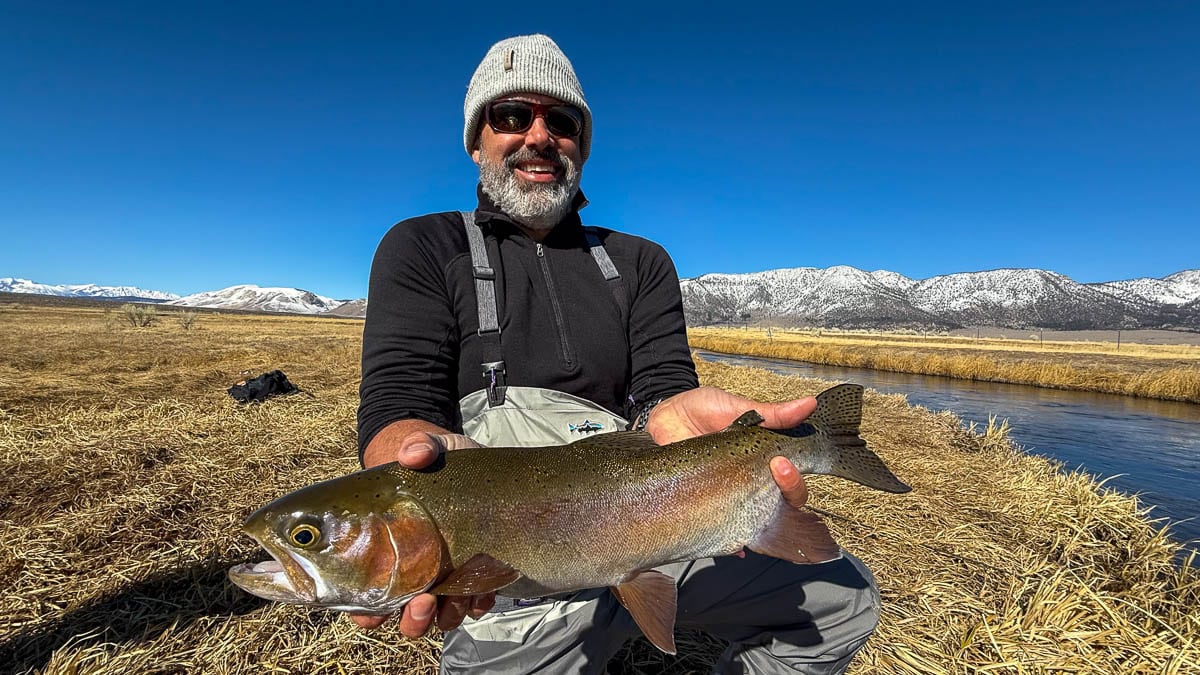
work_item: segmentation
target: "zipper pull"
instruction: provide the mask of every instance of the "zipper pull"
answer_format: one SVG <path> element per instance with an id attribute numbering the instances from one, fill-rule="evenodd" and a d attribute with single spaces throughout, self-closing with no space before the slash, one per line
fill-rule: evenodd
<path id="1" fill-rule="evenodd" d="M 536 244 L 536 253 L 537 257 L 544 257 L 543 248 L 542 244 L 540 242 Z"/>

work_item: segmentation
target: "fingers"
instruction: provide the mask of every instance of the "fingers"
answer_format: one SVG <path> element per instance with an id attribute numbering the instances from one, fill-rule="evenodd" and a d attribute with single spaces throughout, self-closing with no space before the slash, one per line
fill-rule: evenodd
<path id="1" fill-rule="evenodd" d="M 496 595 L 494 592 L 473 596 L 471 606 L 468 612 L 469 616 L 474 619 L 479 619 L 491 609 L 495 602 Z"/>
<path id="2" fill-rule="evenodd" d="M 399 624 L 400 632 L 410 638 L 417 638 L 426 634 L 435 622 L 442 631 L 451 630 L 459 626 L 465 617 L 480 618 L 493 606 L 495 599 L 495 592 L 473 596 L 446 596 L 440 599 L 430 594 L 422 594 L 415 597 L 405 606 Z M 353 622 L 364 629 L 376 629 L 387 620 L 388 616 L 372 615 L 351 613 L 350 617 Z"/>
<path id="3" fill-rule="evenodd" d="M 421 469 L 432 463 L 444 452 L 466 448 L 480 447 L 480 445 L 465 435 L 457 434 L 437 434 L 426 432 L 417 432 L 411 434 L 403 440 L 397 453 L 397 461 L 403 466 L 413 469 Z"/>
<path id="4" fill-rule="evenodd" d="M 658 444 L 665 444 L 724 429 L 740 415 L 751 409 L 757 410 L 764 418 L 764 427 L 774 429 L 789 429 L 797 426 L 816 409 L 816 398 L 809 397 L 776 403 L 755 401 L 714 387 L 704 386 L 677 394 L 657 405 L 650 416 L 646 429 Z"/>
<path id="5" fill-rule="evenodd" d="M 350 613 L 350 619 L 361 628 L 370 630 L 378 628 L 381 625 L 389 618 L 389 615 L 373 615 Z"/>
<path id="6" fill-rule="evenodd" d="M 431 627 L 437 606 L 437 597 L 430 594 L 422 594 L 413 598 L 405 607 L 399 625 L 401 633 L 410 638 L 422 637 Z"/>
<path id="7" fill-rule="evenodd" d="M 472 604 L 472 596 L 445 596 L 442 600 L 437 616 L 437 626 L 443 631 L 451 630 L 461 624 Z"/>
<path id="8" fill-rule="evenodd" d="M 814 411 L 817 405 L 816 398 L 812 396 L 778 403 L 755 403 L 754 406 L 764 418 L 763 427 L 774 429 L 789 429 L 798 425 Z"/>
<path id="9" fill-rule="evenodd" d="M 421 469 L 434 462 L 443 450 L 437 435 L 424 432 L 417 432 L 410 435 L 403 440 L 397 453 L 397 460 L 401 465 L 411 469 Z"/>
<path id="10" fill-rule="evenodd" d="M 792 462 L 782 457 L 773 457 L 770 463 L 770 467 L 774 480 L 781 491 L 786 502 L 794 508 L 800 508 L 807 502 L 807 491 L 805 482 L 800 472 Z"/>
<path id="11" fill-rule="evenodd" d="M 482 447 L 481 445 L 467 436 L 460 434 L 443 434 L 441 435 L 435 435 L 435 439 L 440 443 L 442 448 L 446 451 L 457 450 L 467 448 L 473 448 Z"/>

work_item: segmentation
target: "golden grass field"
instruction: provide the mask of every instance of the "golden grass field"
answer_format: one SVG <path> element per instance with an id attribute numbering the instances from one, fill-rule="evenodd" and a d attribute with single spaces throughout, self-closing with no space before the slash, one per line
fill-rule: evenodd
<path id="1" fill-rule="evenodd" d="M 694 348 L 721 352 L 890 371 L 1109 393 L 1200 403 L 1200 344 L 1146 344 L 1087 341 L 1043 341 L 1035 339 L 980 339 L 946 335 L 862 334 L 825 331 L 752 328 L 689 328 L 689 342 Z"/>
<path id="2" fill-rule="evenodd" d="M 250 510 L 294 488 L 357 469 L 354 441 L 361 321 L 318 318 L 202 313 L 188 331 L 165 309 L 151 328 L 128 328 L 98 307 L 2 303 L 0 312 L 0 671 L 50 673 L 436 673 L 438 637 L 406 641 L 391 624 L 376 632 L 361 631 L 338 613 L 266 603 L 235 589 L 224 576 L 230 564 L 266 557 L 237 529 Z M 1200 673 L 1200 569 L 1172 560 L 1180 549 L 1150 524 L 1135 499 L 1106 491 L 1085 475 L 1062 473 L 1049 461 L 1024 455 L 1007 441 L 1005 428 L 965 430 L 953 415 L 909 407 L 901 397 L 867 392 L 863 436 L 915 490 L 907 496 L 887 495 L 829 477 L 811 478 L 811 505 L 825 513 L 837 539 L 873 567 L 884 597 L 883 623 L 852 668 L 852 673 Z M 721 645 L 705 636 L 684 634 L 679 657 L 666 657 L 639 640 L 621 652 L 608 668 L 619 674 L 705 672 Z M 775 400 L 816 393 L 829 383 L 701 362 L 702 381 L 750 396 Z M 307 393 L 239 406 L 224 391 L 244 376 L 278 368 Z"/>

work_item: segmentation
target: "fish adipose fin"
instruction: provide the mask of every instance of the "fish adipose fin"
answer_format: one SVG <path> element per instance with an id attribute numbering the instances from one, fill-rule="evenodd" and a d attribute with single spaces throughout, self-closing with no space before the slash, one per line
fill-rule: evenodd
<path id="1" fill-rule="evenodd" d="M 763 417 L 754 409 L 747 411 L 737 418 L 730 426 L 758 426 L 765 421 Z"/>
<path id="2" fill-rule="evenodd" d="M 835 447 L 831 469 L 826 473 L 848 479 L 873 488 L 892 493 L 907 493 L 912 489 L 896 477 L 876 454 L 867 448 L 865 441 L 859 437 L 862 409 L 863 386 L 851 384 L 842 384 L 831 388 L 817 395 L 817 407 L 807 420 L 812 426 L 824 431 L 829 437 Z"/>
<path id="3" fill-rule="evenodd" d="M 826 562 L 840 558 L 841 551 L 824 522 L 812 512 L 795 508 L 781 500 L 775 515 L 765 529 L 746 545 L 755 552 L 801 564 L 812 564 Z"/>
<path id="4" fill-rule="evenodd" d="M 635 622 L 649 641 L 666 654 L 676 654 L 674 627 L 677 605 L 677 590 L 674 578 L 653 570 L 646 570 L 635 574 L 632 578 L 610 589 L 615 596 L 630 613 Z"/>
<path id="5" fill-rule="evenodd" d="M 461 566 L 456 569 L 440 583 L 428 592 L 437 595 L 473 595 L 496 591 L 517 581 L 523 575 L 509 565 L 486 554 L 481 553 L 474 556 Z"/>

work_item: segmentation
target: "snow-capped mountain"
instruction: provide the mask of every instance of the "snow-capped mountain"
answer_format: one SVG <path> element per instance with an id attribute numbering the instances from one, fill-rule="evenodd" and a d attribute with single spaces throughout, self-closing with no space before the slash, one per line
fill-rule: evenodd
<path id="1" fill-rule="evenodd" d="M 1002 269 L 987 271 L 939 276 L 921 281 L 909 291 L 908 296 L 915 306 L 961 325 L 996 325 L 1014 327 L 1051 327 L 1065 329 L 1132 326 L 1150 322 L 1157 307 L 1139 298 L 1111 295 L 1090 286 L 1080 284 L 1059 273 L 1034 269 Z"/>
<path id="2" fill-rule="evenodd" d="M 882 271 L 869 273 L 849 266 L 836 266 L 827 269 L 807 268 L 784 269 L 745 274 L 709 274 L 680 282 L 689 321 L 704 323 L 756 316 L 796 317 L 814 325 L 843 326 L 860 326 L 925 325 L 951 327 L 951 323 L 912 305 L 904 295 L 916 282 L 897 273 Z"/>
<path id="3" fill-rule="evenodd" d="M 913 327 L 933 328 L 976 325 L 1073 329 L 1136 327 L 1169 327 L 1200 328 L 1200 270 L 1188 270 L 1162 278 L 1082 285 L 1059 273 L 1033 269 L 1006 269 L 945 275 L 918 281 L 884 270 L 867 273 L 852 267 L 839 266 L 826 269 L 800 268 L 743 274 L 709 274 L 681 281 L 685 309 L 690 324 L 766 319 L 804 325 L 852 328 Z"/>
<path id="4" fill-rule="evenodd" d="M 1118 296 L 1134 296 L 1153 303 L 1168 305 L 1184 305 L 1200 298 L 1200 270 L 1185 270 L 1160 279 L 1150 278 L 1142 278 L 1093 284 L 1091 286 Z"/>
<path id="5" fill-rule="evenodd" d="M 786 324 L 851 328 L 950 328 L 968 325 L 987 325 L 1020 328 L 1099 329 L 1164 327 L 1200 330 L 1200 270 L 1186 270 L 1158 279 L 1148 278 L 1081 284 L 1057 272 L 1035 269 L 1003 269 L 952 274 L 917 280 L 886 270 L 868 272 L 844 265 L 824 269 L 805 267 L 740 274 L 707 274 L 680 282 L 689 325 L 762 320 Z M 51 285 L 13 278 L 0 278 L 0 292 L 26 293 L 125 301 L 160 302 L 180 306 L 357 317 L 365 317 L 366 299 L 338 300 L 295 288 L 264 288 L 249 284 L 185 296 L 131 287 L 102 287 L 91 284 Z"/>
<path id="6" fill-rule="evenodd" d="M 43 284 L 20 278 L 6 277 L 0 279 L 0 292 L 26 293 L 64 297 L 75 297 L 120 300 L 134 300 L 148 302 L 163 302 L 180 298 L 176 294 L 139 288 L 130 286 L 100 286 L 92 284 L 57 285 Z"/>
<path id="7" fill-rule="evenodd" d="M 346 301 L 325 313 L 330 315 L 343 317 L 356 318 L 364 318 L 366 314 L 367 300 L 365 297 L 360 299 Z"/>
<path id="8" fill-rule="evenodd" d="M 277 287 L 262 287 L 248 284 L 232 286 L 221 290 L 204 292 L 186 296 L 166 304 L 181 306 L 311 314 L 325 313 L 341 305 L 345 302 L 300 289 Z"/>

